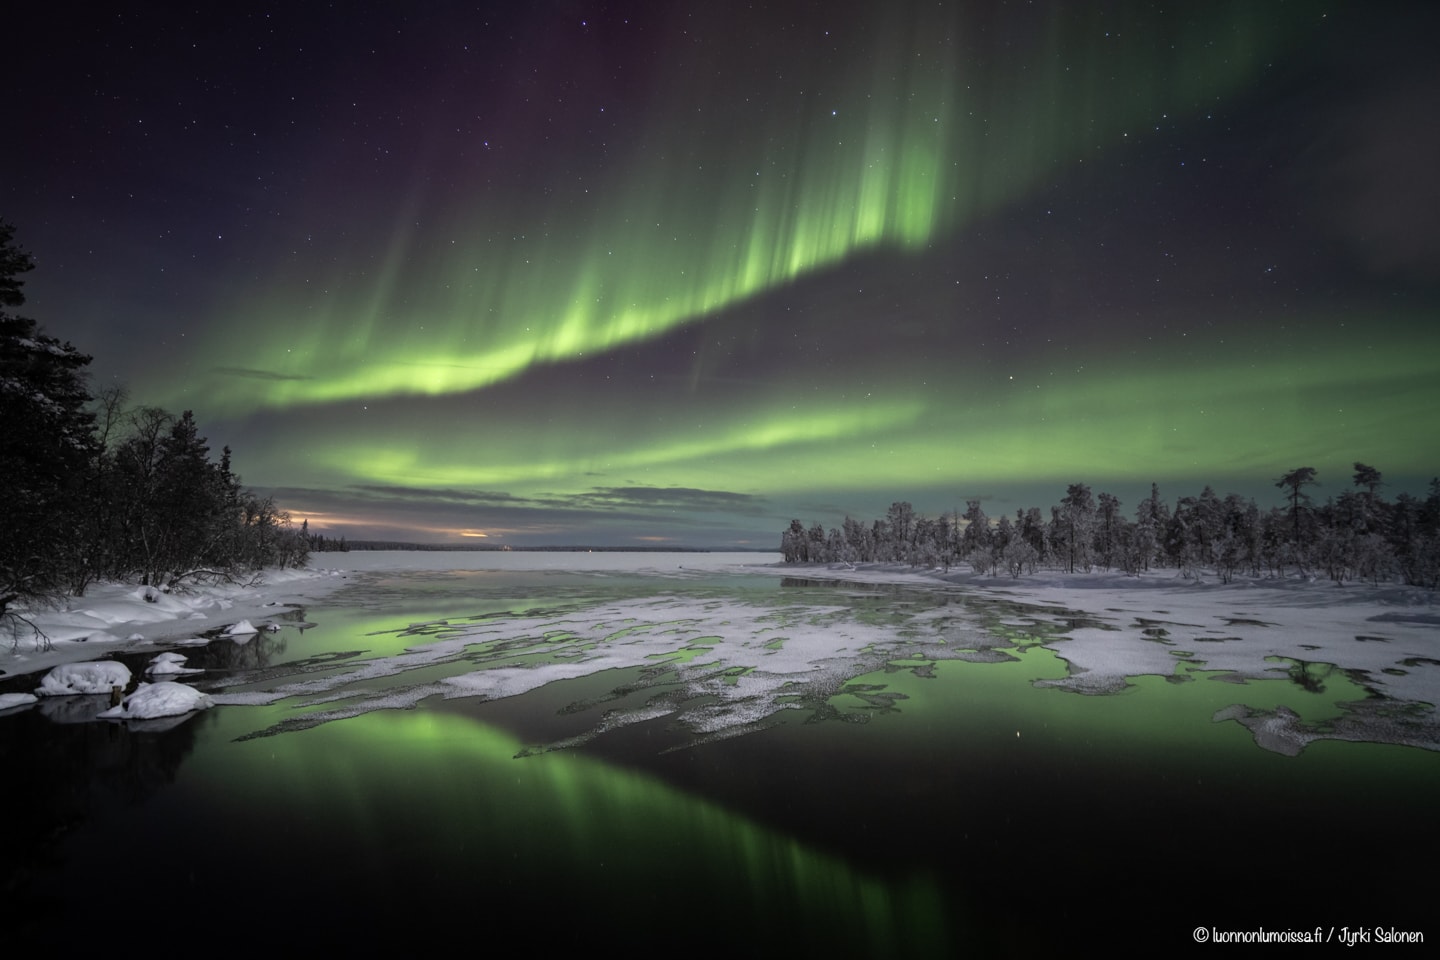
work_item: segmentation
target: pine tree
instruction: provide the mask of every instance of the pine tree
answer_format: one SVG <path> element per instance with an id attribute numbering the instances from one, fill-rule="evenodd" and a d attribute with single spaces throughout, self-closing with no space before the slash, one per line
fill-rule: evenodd
<path id="1" fill-rule="evenodd" d="M 1274 483 L 1277 488 L 1288 490 L 1287 496 L 1291 504 L 1290 511 L 1295 562 L 1303 568 L 1306 554 L 1306 539 L 1303 529 L 1303 520 L 1308 515 L 1311 499 L 1305 492 L 1305 488 L 1316 485 L 1316 470 L 1311 467 L 1303 467 L 1290 471 Z"/>
<path id="2" fill-rule="evenodd" d="M 91 359 L 71 346 L 41 332 L 35 321 L 0 310 L 0 457 L 0 611 L 1 616 L 17 601 L 53 594 L 64 586 L 70 566 L 84 558 L 75 556 L 85 548 L 80 531 L 85 516 L 86 474 L 96 448 L 93 415 L 86 409 L 90 399 L 82 372 Z M 19 275 L 33 268 L 29 256 L 12 242 L 13 228 L 0 220 L 0 307 L 16 307 L 25 303 Z"/>

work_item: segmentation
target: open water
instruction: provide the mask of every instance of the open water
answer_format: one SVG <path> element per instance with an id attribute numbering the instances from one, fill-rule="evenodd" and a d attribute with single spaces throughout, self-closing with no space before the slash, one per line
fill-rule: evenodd
<path id="1" fill-rule="evenodd" d="M 0 906 L 10 943 L 64 938 L 73 929 L 157 930 L 195 946 L 370 947 L 397 937 L 419 948 L 445 943 L 552 950 L 805 952 L 855 956 L 1029 955 L 1092 941 L 1183 945 L 1205 930 L 1425 929 L 1433 899 L 1421 877 L 1433 867 L 1440 764 L 1431 750 L 1366 743 L 1316 742 L 1294 757 L 1259 748 L 1250 730 L 1214 716 L 1234 702 L 1280 706 L 1314 717 L 1367 694 L 1354 680 L 1308 665 L 1265 681 L 1222 682 L 1192 664 L 1103 696 L 1045 686 L 1069 670 L 1053 650 L 1066 626 L 954 587 L 889 587 L 784 577 L 753 556 L 686 570 L 687 557 L 647 557 L 588 568 L 370 572 L 314 608 L 276 612 L 280 631 L 190 652 L 198 683 L 223 704 L 181 722 L 129 727 L 86 721 L 104 702 L 73 698 L 0 719 L 8 811 Z"/>

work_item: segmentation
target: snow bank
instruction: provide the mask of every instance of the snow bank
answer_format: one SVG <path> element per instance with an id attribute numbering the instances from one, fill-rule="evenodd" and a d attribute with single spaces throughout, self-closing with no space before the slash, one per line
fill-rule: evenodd
<path id="1" fill-rule="evenodd" d="M 194 711 L 210 708 L 215 704 L 210 697 L 187 685 L 170 681 L 159 681 L 154 683 L 141 683 L 138 688 L 119 705 L 96 715 L 96 719 L 135 719 L 140 720 L 179 716 Z"/>
<path id="2" fill-rule="evenodd" d="M 109 694 L 113 687 L 125 688 L 131 680 L 131 672 L 124 664 L 114 661 L 97 661 L 88 663 L 66 664 L 55 667 L 43 679 L 36 693 L 41 696 L 63 696 L 97 694 Z"/>

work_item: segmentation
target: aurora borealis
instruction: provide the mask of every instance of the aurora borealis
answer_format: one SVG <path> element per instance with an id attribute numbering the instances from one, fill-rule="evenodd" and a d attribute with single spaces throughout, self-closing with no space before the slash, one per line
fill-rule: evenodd
<path id="1" fill-rule="evenodd" d="M 193 410 L 215 449 L 229 443 L 243 478 L 327 533 L 424 540 L 483 534 L 496 543 L 773 545 L 787 520 L 875 516 L 897 498 L 932 516 L 981 496 L 992 515 L 1054 500 L 1080 480 L 1133 504 L 1153 480 L 1172 498 L 1208 484 L 1277 502 L 1272 480 L 1302 462 L 1319 468 L 1322 497 L 1344 489 L 1354 459 L 1379 466 L 1393 490 L 1419 490 L 1434 472 L 1440 414 L 1439 134 L 1440 69 L 1425 45 L 1438 19 L 1424 4 L 814 4 L 574 3 L 523 5 L 296 5 L 272 11 L 74 15 L 61 4 L 18 14 L 17 119 L 0 153 L 0 210 L 37 261 L 24 312 L 94 356 L 93 383 L 125 382 L 135 402 Z"/>

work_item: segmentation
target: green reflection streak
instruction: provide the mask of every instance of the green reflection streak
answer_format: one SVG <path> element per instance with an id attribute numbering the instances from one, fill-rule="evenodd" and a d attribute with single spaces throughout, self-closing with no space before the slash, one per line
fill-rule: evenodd
<path id="1" fill-rule="evenodd" d="M 637 898 L 672 884 L 695 893 L 697 910 L 704 911 L 706 894 L 723 889 L 729 910 L 748 900 L 751 916 L 711 918 L 722 923 L 753 924 L 762 943 L 766 931 L 847 931 L 876 955 L 891 954 L 898 944 L 922 945 L 941 954 L 948 938 L 941 894 L 933 882 L 918 876 L 894 883 L 862 875 L 847 863 L 654 778 L 568 751 L 515 759 L 523 744 L 504 732 L 461 716 L 422 709 L 403 712 L 382 711 L 304 731 L 197 752 L 184 776 L 209 781 L 209 790 L 229 803 L 273 809 L 278 802 L 297 821 L 315 811 L 337 835 L 353 834 L 377 876 L 394 876 L 397 861 L 419 857 L 433 872 L 493 864 L 495 883 L 535 883 L 538 898 L 561 877 L 566 890 L 593 889 L 600 900 L 628 891 Z M 215 736 L 232 739 L 276 718 L 283 711 L 219 708 Z M 397 804 L 420 830 L 394 823 Z M 523 862 L 512 861 L 510 848 L 523 849 Z M 402 833 L 411 848 L 402 854 L 397 848 Z"/>
<path id="2" fill-rule="evenodd" d="M 1320 725 L 1346 715 L 1340 704 L 1367 700 L 1370 692 L 1339 670 L 1324 671 L 1324 692 L 1309 692 L 1285 676 L 1232 683 L 1229 673 L 1204 669 L 1204 644 L 1199 644 L 1192 660 L 1177 660 L 1173 676 L 1145 675 L 1127 676 L 1128 685 L 1121 693 L 1090 695 L 1039 685 L 1035 681 L 1062 679 L 1068 675 L 1063 634 L 1010 652 L 1017 660 L 992 663 L 942 661 L 926 665 L 935 676 L 916 675 L 914 661 L 896 661 L 890 669 L 855 677 L 846 687 L 871 685 L 884 688 L 877 693 L 904 695 L 894 703 L 905 719 L 886 724 L 883 718 L 866 726 L 867 732 L 895 738 L 914 738 L 916 730 L 925 730 L 932 743 L 953 740 L 952 749 L 962 751 L 968 743 L 1032 758 L 1050 751 L 1071 757 L 1078 750 L 1099 752 L 1102 763 L 1131 756 L 1168 767 L 1181 763 L 1175 758 L 1219 757 L 1246 764 L 1294 763 L 1298 760 L 1258 748 L 1250 731 L 1237 722 L 1214 722 L 1215 713 L 1236 704 L 1271 713 L 1281 705 L 1295 712 L 1305 724 Z M 828 701 L 840 713 L 871 714 L 875 708 L 843 690 Z M 1410 763 L 1428 764 L 1424 751 L 1401 747 Z M 1294 662 L 1283 659 L 1277 669 L 1282 675 Z M 1391 749 L 1388 745 L 1362 744 L 1371 749 Z M 909 749 L 895 741 L 886 750 Z M 1316 745 L 1312 742 L 1300 756 L 1308 757 Z"/>
<path id="3" fill-rule="evenodd" d="M 395 225 L 382 251 L 356 246 L 334 253 L 335 267 L 299 281 L 278 275 L 270 294 L 222 312 L 204 352 L 233 366 L 266 371 L 267 380 L 226 377 L 206 390 L 211 409 L 223 413 L 400 394 L 433 396 L 472 390 L 513 378 L 535 365 L 560 362 L 648 339 L 876 247 L 913 251 L 1052 180 L 1060 167 L 1097 160 L 1158 122 L 1188 119 L 1244 86 L 1274 52 L 1282 14 L 1239 3 L 1180 20 L 1132 4 L 1110 20 L 1073 5 L 1056 5 L 1046 23 L 1021 19 L 1002 28 L 1016 37 L 998 56 L 986 25 L 939 4 L 909 9 L 874 6 L 869 20 L 845 25 L 873 43 L 856 62 L 796 49 L 753 70 L 786 78 L 742 122 L 731 116 L 713 78 L 747 55 L 741 48 L 687 49 L 661 64 L 644 126 L 624 161 L 600 167 L 584 194 L 560 189 L 513 199 L 476 186 L 473 195 L 426 196 L 421 174 L 385 219 Z"/>

